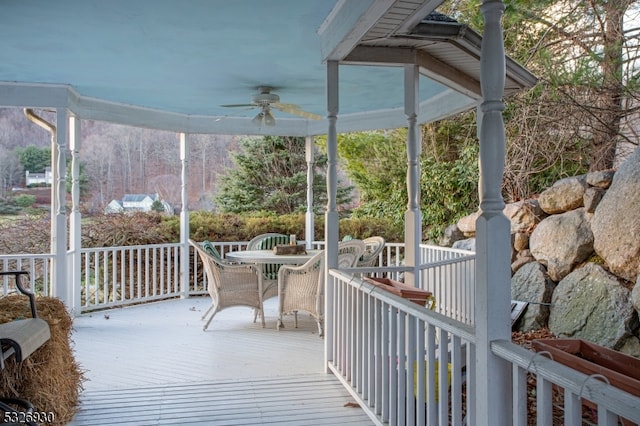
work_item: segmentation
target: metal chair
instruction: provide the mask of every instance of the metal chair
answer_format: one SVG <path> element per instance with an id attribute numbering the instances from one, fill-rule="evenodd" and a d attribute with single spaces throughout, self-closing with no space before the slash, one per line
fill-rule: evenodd
<path id="1" fill-rule="evenodd" d="M 216 314 L 226 308 L 236 306 L 247 306 L 253 308 L 261 313 L 263 328 L 265 324 L 262 301 L 262 295 L 259 290 L 258 275 L 259 271 L 252 265 L 246 265 L 223 263 L 207 253 L 200 244 L 190 239 L 189 243 L 195 248 L 203 264 L 207 278 L 207 290 L 212 299 L 212 304 L 202 317 L 203 321 L 211 311 L 211 314 L 202 330 L 206 330 Z"/>

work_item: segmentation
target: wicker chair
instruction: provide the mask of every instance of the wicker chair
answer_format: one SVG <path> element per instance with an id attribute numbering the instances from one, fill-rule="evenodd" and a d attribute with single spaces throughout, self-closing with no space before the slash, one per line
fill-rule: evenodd
<path id="1" fill-rule="evenodd" d="M 207 289 L 212 299 L 212 304 L 202 317 L 203 321 L 211 311 L 211 313 L 202 330 L 206 330 L 216 314 L 226 308 L 236 306 L 247 306 L 253 308 L 261 313 L 263 328 L 265 324 L 262 302 L 262 296 L 259 291 L 258 276 L 258 269 L 253 265 L 244 265 L 223 263 L 207 253 L 202 246 L 193 240 L 188 241 L 195 248 L 202 261 L 207 278 Z"/>
<path id="2" fill-rule="evenodd" d="M 324 315 L 324 285 L 325 251 L 320 251 L 303 265 L 299 266 L 284 265 L 280 268 L 278 280 L 279 302 L 279 318 L 277 322 L 277 329 L 285 327 L 282 320 L 284 314 L 294 313 L 294 328 L 298 327 L 297 316 L 298 311 L 306 311 L 316 320 L 320 338 L 324 333 L 323 325 Z M 338 254 L 338 267 L 350 267 L 354 265 L 361 253 L 357 246 L 350 246 L 348 250 Z"/>
<path id="3" fill-rule="evenodd" d="M 357 255 L 351 265 L 345 265 L 343 266 L 350 267 L 356 266 L 358 260 L 362 255 L 365 251 L 366 247 L 364 241 L 357 239 L 353 239 L 349 240 L 341 241 L 338 244 L 338 255 L 349 253 L 354 253 Z"/>
<path id="4" fill-rule="evenodd" d="M 377 236 L 373 236 L 375 237 L 370 237 L 363 240 L 365 244 L 365 250 L 363 254 L 359 259 L 356 266 L 361 267 L 372 267 L 377 265 L 380 253 L 383 251 L 386 242 L 384 238 Z"/>

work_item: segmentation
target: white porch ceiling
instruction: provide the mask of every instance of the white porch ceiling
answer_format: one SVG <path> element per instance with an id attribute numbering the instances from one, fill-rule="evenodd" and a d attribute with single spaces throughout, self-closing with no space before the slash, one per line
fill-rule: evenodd
<path id="1" fill-rule="evenodd" d="M 196 133 L 305 135 L 326 133 L 326 120 L 309 120 L 274 110 L 277 126 L 256 128 L 251 122 L 259 109 L 225 108 L 220 105 L 248 103 L 259 85 L 273 86 L 283 102 L 297 104 L 304 110 L 324 117 L 326 113 L 326 58 L 342 60 L 349 54 L 351 63 L 376 62 L 370 66 L 342 65 L 340 69 L 340 112 L 337 130 L 346 131 L 406 126 L 403 108 L 403 78 L 402 61 L 389 60 L 388 50 L 376 50 L 376 55 L 362 57 L 363 48 L 406 48 L 415 53 L 418 45 L 396 37 L 391 43 L 380 43 L 381 23 L 393 16 L 398 22 L 395 28 L 382 26 L 388 37 L 411 28 L 442 1 L 394 0 L 182 0 L 3 0 L 0 4 L 0 106 L 37 107 L 66 107 L 82 118 L 103 120 L 139 126 Z M 433 77 L 444 68 L 437 68 L 430 78 L 423 77 L 420 84 L 421 122 L 432 121 L 475 106 L 478 96 L 465 88 Z"/>

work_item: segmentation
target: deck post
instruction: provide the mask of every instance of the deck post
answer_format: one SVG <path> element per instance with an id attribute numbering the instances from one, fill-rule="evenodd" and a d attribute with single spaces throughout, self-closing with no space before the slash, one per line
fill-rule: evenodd
<path id="1" fill-rule="evenodd" d="M 313 244 L 315 232 L 313 201 L 314 194 L 313 189 L 315 156 L 314 141 L 312 136 L 307 136 L 305 140 L 305 154 L 307 165 L 307 206 L 305 216 L 305 233 L 306 249 L 313 249 Z"/>
<path id="2" fill-rule="evenodd" d="M 324 329 L 325 335 L 324 339 L 325 345 L 325 371 L 329 372 L 328 363 L 332 361 L 333 345 L 333 285 L 334 279 L 328 274 L 328 270 L 338 266 L 338 260 L 337 251 L 339 235 L 338 222 L 338 215 L 336 203 L 337 191 L 337 116 L 339 108 L 338 87 L 338 61 L 327 61 L 327 114 L 328 122 L 327 145 L 327 209 L 325 215 L 325 302 Z"/>
<path id="3" fill-rule="evenodd" d="M 188 199 L 188 187 L 187 183 L 188 179 L 189 147 L 189 135 L 184 133 L 179 133 L 180 145 L 181 175 L 181 200 L 180 225 L 180 298 L 187 298 L 189 295 L 189 281 L 190 247 L 188 243 L 189 235 L 189 222 Z"/>
<path id="4" fill-rule="evenodd" d="M 407 152 L 407 172 L 406 181 L 408 193 L 408 202 L 405 214 L 405 249 L 404 253 L 405 265 L 413 269 L 409 272 L 405 273 L 404 278 L 405 283 L 416 286 L 419 284 L 420 244 L 422 237 L 422 216 L 420 208 L 420 165 L 421 145 L 419 129 L 417 125 L 417 117 L 419 106 L 419 67 L 413 64 L 409 64 L 404 66 L 404 110 L 407 117 L 408 126 L 406 146 Z"/>
<path id="5" fill-rule="evenodd" d="M 476 421 L 476 425 L 509 425 L 512 421 L 512 396 L 510 382 L 510 364 L 492 353 L 491 342 L 498 339 L 510 340 L 510 222 L 503 213 L 504 205 L 501 190 L 505 153 L 505 134 L 502 113 L 504 106 L 502 99 L 504 91 L 505 73 L 505 55 L 500 21 L 504 10 L 503 0 L 482 0 L 481 10 L 485 23 L 481 54 L 481 85 L 483 98 L 478 118 L 480 145 L 480 172 L 479 189 L 481 213 L 476 223 L 476 338 Z"/>
<path id="6" fill-rule="evenodd" d="M 67 224 L 66 201 L 66 156 L 67 142 L 69 131 L 69 122 L 66 108 L 57 108 L 56 113 L 56 130 L 52 138 L 52 195 L 51 226 L 51 250 L 55 256 L 53 264 L 53 296 L 60 299 L 67 308 L 71 308 L 73 291 L 72 286 L 68 283 L 67 266 Z"/>
<path id="7" fill-rule="evenodd" d="M 81 263 L 82 259 L 81 250 L 81 223 L 80 200 L 80 158 L 81 136 L 81 120 L 73 115 L 69 117 L 70 128 L 69 139 L 69 145 L 71 157 L 71 196 L 72 202 L 70 218 L 70 239 L 69 243 L 70 249 L 70 267 L 68 284 L 69 282 L 73 291 L 72 295 L 71 304 L 69 307 L 72 315 L 80 315 L 82 303 L 81 296 Z"/>

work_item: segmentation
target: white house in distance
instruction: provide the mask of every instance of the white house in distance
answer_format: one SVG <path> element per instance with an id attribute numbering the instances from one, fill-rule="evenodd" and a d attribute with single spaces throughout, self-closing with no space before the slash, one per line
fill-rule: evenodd
<path id="1" fill-rule="evenodd" d="M 44 173 L 32 173 L 27 170 L 25 173 L 25 184 L 28 188 L 30 185 L 45 184 L 50 186 L 52 183 L 52 178 L 51 167 L 46 167 Z"/>
<path id="2" fill-rule="evenodd" d="M 112 200 L 105 209 L 105 213 L 116 213 L 141 211 L 146 212 L 151 210 L 153 203 L 159 200 L 163 206 L 164 213 L 171 214 L 173 210 L 171 206 L 165 201 L 160 199 L 159 195 L 157 194 L 125 194 L 122 200 Z"/>

